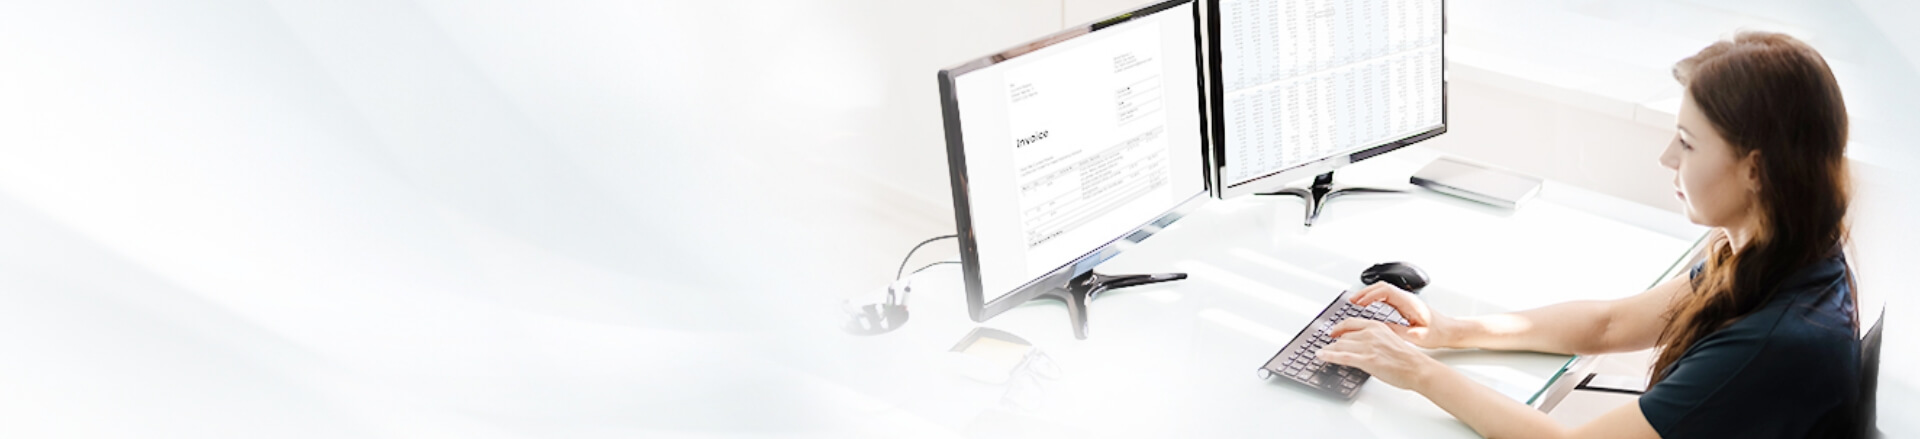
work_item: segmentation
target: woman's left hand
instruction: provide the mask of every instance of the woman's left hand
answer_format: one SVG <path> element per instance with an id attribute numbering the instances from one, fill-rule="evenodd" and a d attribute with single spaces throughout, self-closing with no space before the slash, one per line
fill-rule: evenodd
<path id="1" fill-rule="evenodd" d="M 1353 318 L 1342 321 L 1331 328 L 1329 335 L 1337 340 L 1319 351 L 1318 357 L 1325 362 L 1356 367 L 1389 384 L 1402 388 L 1419 391 L 1430 371 L 1445 366 L 1397 335 L 1384 323 L 1370 319 Z"/>

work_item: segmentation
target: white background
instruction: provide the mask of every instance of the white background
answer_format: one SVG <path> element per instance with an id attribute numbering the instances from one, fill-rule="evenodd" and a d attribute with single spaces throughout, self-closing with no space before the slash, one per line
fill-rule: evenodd
<path id="1" fill-rule="evenodd" d="M 869 293 L 888 281 L 908 245 L 953 230 L 933 74 L 940 68 L 1133 5 L 1114 1 L 377 1 L 49 1 L 0 1 L 0 353 L 0 436 L 367 437 L 834 436 L 843 386 L 780 365 L 781 357 L 810 347 L 803 334 L 833 334 L 837 299 Z M 1920 167 L 1900 121 L 1912 115 L 1920 10 L 1899 0 L 1515 2 L 1453 1 L 1456 37 L 1513 62 L 1500 72 L 1539 78 L 1545 89 L 1456 81 L 1452 132 L 1435 146 L 1668 208 L 1654 155 L 1668 132 L 1598 115 L 1605 105 L 1553 90 L 1641 90 L 1630 78 L 1661 80 L 1665 65 L 1737 25 L 1803 29 L 1834 60 L 1856 114 L 1857 157 L 1892 171 Z M 1920 407 L 1915 337 L 1896 322 L 1888 337 L 1883 414 Z M 1523 61 L 1595 54 L 1614 68 L 1597 82 Z M 1905 198 L 1866 216 L 1886 223 L 1914 217 Z M 1913 420 L 1888 417 L 1882 423 L 1894 437 L 1920 434 Z M 1889 272 L 1919 259 L 1896 252 L 1878 262 Z M 1911 177 L 1895 175 L 1885 187 L 1914 189 Z M 1913 243 L 1911 230 L 1875 242 Z M 1614 31 L 1523 33 L 1537 28 Z"/>

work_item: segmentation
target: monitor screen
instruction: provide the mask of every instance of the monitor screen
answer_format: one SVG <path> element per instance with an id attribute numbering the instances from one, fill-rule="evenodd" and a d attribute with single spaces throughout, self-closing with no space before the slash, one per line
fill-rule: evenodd
<path id="1" fill-rule="evenodd" d="M 1032 288 L 1051 288 L 1052 276 L 1080 274 L 1111 253 L 1101 251 L 1206 194 L 1195 17 L 1189 0 L 1167 2 L 1076 28 L 941 72 L 955 200 L 971 302 L 1024 301 L 1014 295 Z"/>
<path id="2" fill-rule="evenodd" d="M 1444 131 L 1446 117 L 1443 50 L 1443 0 L 1364 0 L 1331 2 L 1311 0 L 1211 0 L 1212 26 L 1218 27 L 1215 39 L 1219 122 L 1224 122 L 1224 138 L 1215 149 L 1219 185 L 1227 194 L 1262 189 L 1249 184 L 1265 179 L 1276 180 L 1258 186 L 1270 186 L 1331 170 L 1358 154 L 1384 145 L 1404 145 Z"/>

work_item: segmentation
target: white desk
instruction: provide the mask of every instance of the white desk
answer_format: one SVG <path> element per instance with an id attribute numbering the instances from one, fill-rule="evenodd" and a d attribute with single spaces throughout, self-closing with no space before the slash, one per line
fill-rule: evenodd
<path id="1" fill-rule="evenodd" d="M 1358 272 L 1376 262 L 1407 261 L 1422 267 L 1434 281 L 1423 295 L 1439 311 L 1459 316 L 1533 307 L 1566 300 L 1614 298 L 1639 292 L 1669 267 L 1704 230 L 1673 214 L 1550 183 L 1540 198 L 1512 213 L 1418 190 L 1406 195 L 1356 196 L 1335 200 L 1310 231 L 1300 225 L 1302 203 L 1295 198 L 1253 197 L 1215 202 L 1099 267 L 1106 274 L 1186 271 L 1189 280 L 1107 292 L 1089 305 L 1090 339 L 1074 340 L 1063 305 L 1045 300 L 1013 309 L 981 325 L 1011 332 L 1032 342 L 1060 365 L 1060 377 L 997 385 L 963 379 L 943 362 L 944 352 L 976 325 L 967 319 L 959 270 L 931 270 L 916 279 L 909 322 L 896 332 L 874 337 L 848 337 L 836 346 L 849 353 L 834 365 L 853 369 L 820 372 L 846 378 L 849 387 L 874 397 L 872 433 L 897 434 L 904 428 L 993 436 L 1035 433 L 1050 436 L 1240 437 L 1278 434 L 1288 437 L 1467 437 L 1474 432 L 1415 393 L 1370 380 L 1352 401 L 1335 400 L 1279 380 L 1260 381 L 1254 372 L 1343 289 L 1359 287 Z M 1444 351 L 1433 355 L 1517 401 L 1529 401 L 1570 358 L 1566 356 L 1512 352 Z M 1396 188 L 1434 153 L 1414 148 L 1342 169 L 1336 182 Z M 1012 385 L 1015 398 L 1002 399 Z"/>

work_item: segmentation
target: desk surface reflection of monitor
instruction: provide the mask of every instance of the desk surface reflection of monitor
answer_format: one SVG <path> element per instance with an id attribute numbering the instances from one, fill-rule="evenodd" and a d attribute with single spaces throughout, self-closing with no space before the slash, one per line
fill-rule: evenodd
<path id="1" fill-rule="evenodd" d="M 1206 199 L 1196 17 L 1192 0 L 1173 0 L 1077 27 L 938 72 L 961 256 L 971 318 L 980 322 L 1037 297 L 1066 301 L 1077 338 L 1086 338 L 1085 302 L 1102 290 L 1184 278 L 1180 275 L 1105 276 L 1092 272 L 1094 266 L 1173 222 Z"/>

